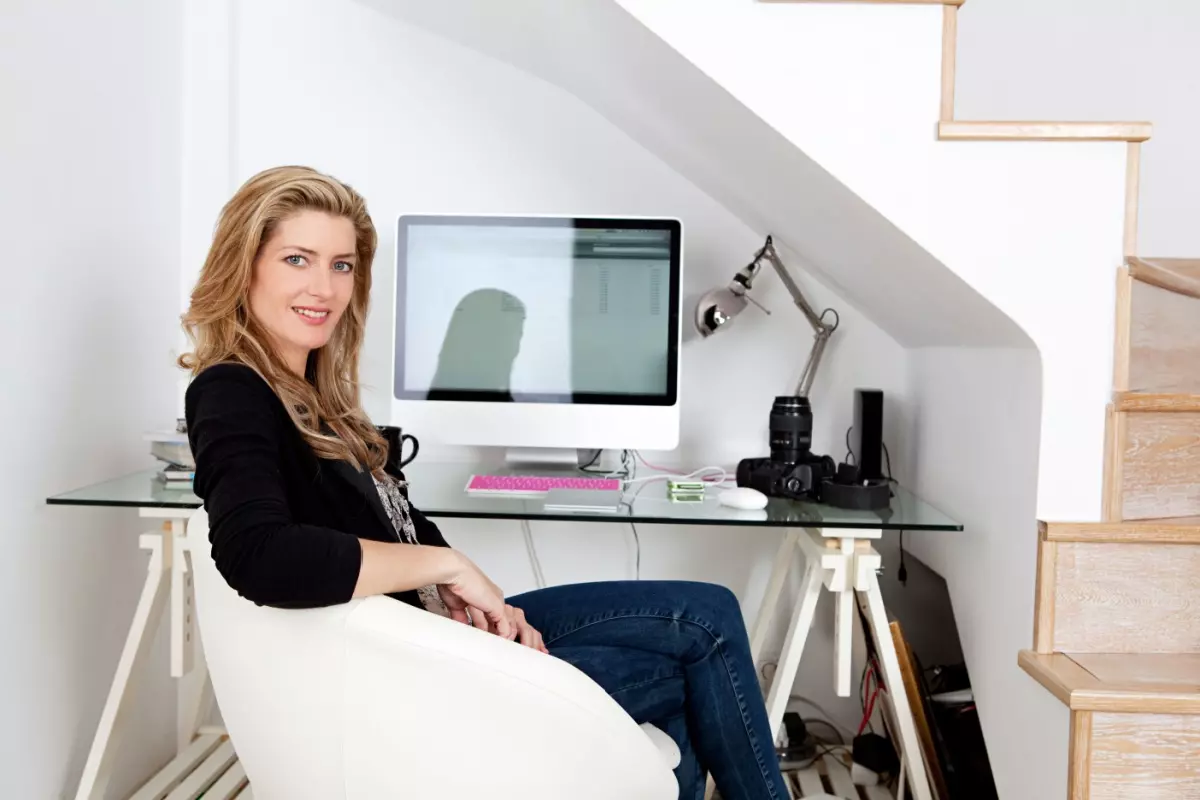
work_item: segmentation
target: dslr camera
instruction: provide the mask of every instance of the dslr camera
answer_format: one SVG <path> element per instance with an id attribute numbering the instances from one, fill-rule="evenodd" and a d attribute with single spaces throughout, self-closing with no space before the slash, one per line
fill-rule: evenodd
<path id="1" fill-rule="evenodd" d="M 769 419 L 770 457 L 743 459 L 737 464 L 736 485 L 752 488 L 768 496 L 799 500 L 820 501 L 823 484 L 833 478 L 836 472 L 836 465 L 832 457 L 817 455 L 811 452 L 813 415 L 808 397 L 798 396 L 777 396 L 773 404 Z"/>

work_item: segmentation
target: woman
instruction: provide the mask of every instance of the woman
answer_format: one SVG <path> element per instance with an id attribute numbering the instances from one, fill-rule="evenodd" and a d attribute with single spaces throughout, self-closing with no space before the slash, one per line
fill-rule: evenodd
<path id="1" fill-rule="evenodd" d="M 261 172 L 245 183 L 223 209 L 184 323 L 195 348 L 179 360 L 194 376 L 186 397 L 186 419 L 196 463 L 195 489 L 209 512 L 213 559 L 230 586 L 257 604 L 294 608 L 325 606 L 382 593 L 570 662 L 599 683 L 637 722 L 653 722 L 678 742 L 684 758 L 676 771 L 683 799 L 701 798 L 707 769 L 726 800 L 786 798 L 738 604 L 728 589 L 684 581 L 596 583 L 548 588 L 508 599 L 471 560 L 448 545 L 436 526 L 408 503 L 404 478 L 387 470 L 387 444 L 360 407 L 358 371 L 377 238 L 362 196 L 335 179 L 304 167 L 282 167 Z"/>

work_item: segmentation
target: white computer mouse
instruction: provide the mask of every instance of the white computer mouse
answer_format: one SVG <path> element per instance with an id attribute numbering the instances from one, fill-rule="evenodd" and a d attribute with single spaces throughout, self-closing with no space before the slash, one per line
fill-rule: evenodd
<path id="1" fill-rule="evenodd" d="M 756 510 L 765 508 L 768 501 L 767 496 L 757 490 L 747 487 L 737 487 L 722 492 L 718 497 L 718 502 L 723 505 L 739 509 Z"/>

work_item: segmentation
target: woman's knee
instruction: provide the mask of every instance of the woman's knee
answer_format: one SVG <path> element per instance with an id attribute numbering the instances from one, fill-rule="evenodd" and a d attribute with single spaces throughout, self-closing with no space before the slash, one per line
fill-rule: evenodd
<path id="1" fill-rule="evenodd" d="M 684 606 L 697 615 L 710 617 L 714 623 L 744 627 L 740 604 L 735 594 L 728 588 L 717 584 L 698 582 L 688 582 Z"/>

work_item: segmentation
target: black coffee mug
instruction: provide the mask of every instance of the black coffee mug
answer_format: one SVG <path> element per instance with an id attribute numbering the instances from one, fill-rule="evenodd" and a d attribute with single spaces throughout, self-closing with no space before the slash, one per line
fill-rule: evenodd
<path id="1" fill-rule="evenodd" d="M 417 456 L 419 452 L 419 442 L 416 437 L 410 434 L 403 434 L 401 428 L 392 426 L 376 426 L 388 443 L 388 451 L 387 464 L 394 469 L 399 470 L 411 463 Z M 412 452 L 407 458 L 403 458 L 403 448 L 406 440 L 412 442 Z"/>

